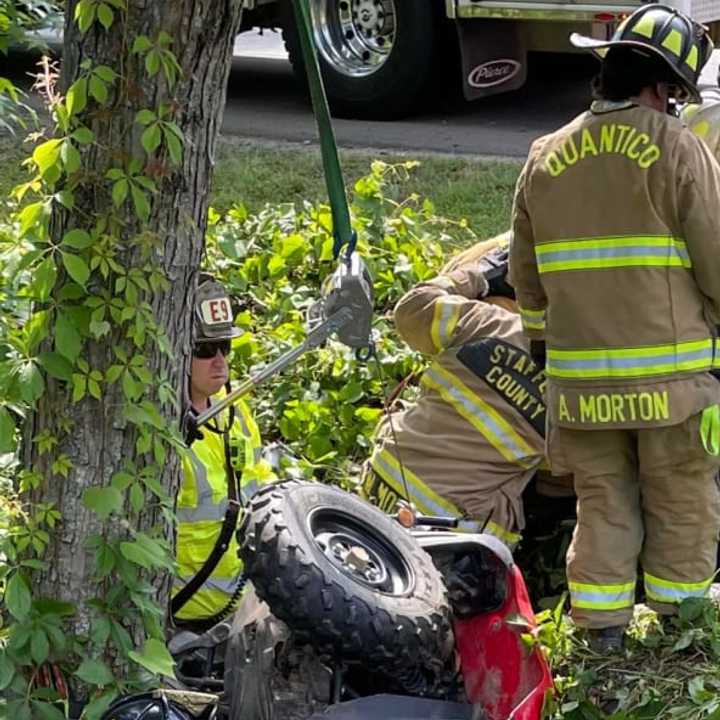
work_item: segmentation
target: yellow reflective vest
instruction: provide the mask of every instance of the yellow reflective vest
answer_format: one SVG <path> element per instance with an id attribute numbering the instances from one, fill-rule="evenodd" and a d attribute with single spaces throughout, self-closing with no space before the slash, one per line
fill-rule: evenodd
<path id="1" fill-rule="evenodd" d="M 213 549 L 219 536 L 228 504 L 228 485 L 223 428 L 229 417 L 226 413 L 220 415 L 214 428 L 203 428 L 203 439 L 195 441 L 183 462 L 183 476 L 177 503 L 177 555 L 178 571 L 173 583 L 172 594 L 179 592 L 203 566 Z M 209 578 L 177 613 L 177 620 L 197 621 L 209 618 L 224 610 L 238 588 L 242 567 L 238 554 L 237 542 L 234 532 L 229 546 Z M 229 433 L 232 459 L 244 499 L 256 492 L 261 477 L 269 474 L 259 472 L 261 443 L 259 431 L 247 405 L 241 401 L 235 407 L 235 419 Z"/>
<path id="2" fill-rule="evenodd" d="M 692 104 L 685 107 L 682 113 L 681 118 L 692 132 L 704 141 L 716 158 L 720 159 L 720 88 L 712 87 L 702 90 L 702 104 Z"/>

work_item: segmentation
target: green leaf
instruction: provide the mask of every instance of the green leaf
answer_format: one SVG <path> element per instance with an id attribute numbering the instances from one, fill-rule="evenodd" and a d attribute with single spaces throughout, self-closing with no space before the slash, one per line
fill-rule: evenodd
<path id="1" fill-rule="evenodd" d="M 46 702 L 32 701 L 33 712 L 33 718 L 38 718 L 38 720 L 66 720 L 65 713 L 60 710 L 56 705 Z"/>
<path id="2" fill-rule="evenodd" d="M 176 165 L 180 164 L 182 160 L 183 148 L 182 143 L 173 133 L 163 131 L 166 145 L 167 146 L 171 161 Z"/>
<path id="3" fill-rule="evenodd" d="M 122 542 L 120 545 L 120 553 L 129 561 L 146 569 L 153 569 L 162 565 L 155 556 L 144 547 L 136 542 Z"/>
<path id="4" fill-rule="evenodd" d="M 36 611 L 41 614 L 47 614 L 58 615 L 62 617 L 70 617 L 76 614 L 77 610 L 71 603 L 55 600 L 48 598 L 41 598 L 33 602 L 33 606 Z"/>
<path id="5" fill-rule="evenodd" d="M 93 74 L 90 78 L 89 83 L 89 91 L 92 96 L 99 104 L 104 105 L 108 98 L 107 86 L 97 75 Z"/>
<path id="6" fill-rule="evenodd" d="M 159 125 L 156 123 L 148 126 L 141 136 L 141 143 L 147 154 L 152 154 L 159 146 L 162 139 L 162 133 Z"/>
<path id="7" fill-rule="evenodd" d="M 112 197 L 115 207 L 120 207 L 125 201 L 127 197 L 129 188 L 129 184 L 127 179 L 123 178 L 114 183 L 112 191 Z"/>
<path id="8" fill-rule="evenodd" d="M 87 77 L 83 76 L 73 83 L 68 91 L 66 98 L 66 102 L 69 115 L 74 115 L 80 113 L 85 109 L 87 102 Z"/>
<path id="9" fill-rule="evenodd" d="M 73 385 L 72 402 L 75 403 L 79 402 L 85 396 L 87 388 L 87 380 L 85 376 L 80 374 L 73 374 Z"/>
<path id="10" fill-rule="evenodd" d="M 107 487 L 99 487 L 89 488 L 85 490 L 82 501 L 84 506 L 92 510 L 102 519 L 107 519 L 114 512 L 121 512 L 123 504 L 123 496 L 117 488 L 111 486 Z"/>
<path id="11" fill-rule="evenodd" d="M 76 361 L 81 349 L 81 337 L 74 323 L 69 315 L 63 311 L 59 311 L 57 315 L 55 331 L 55 346 L 57 351 L 71 362 Z"/>
<path id="12" fill-rule="evenodd" d="M 37 629 L 32 632 L 30 648 L 31 648 L 31 655 L 36 664 L 40 665 L 47 660 L 49 653 L 49 644 L 47 636 L 44 631 L 40 629 Z"/>
<path id="13" fill-rule="evenodd" d="M 118 692 L 112 691 L 89 702 L 83 710 L 83 716 L 84 720 L 100 720 L 104 715 L 116 697 Z"/>
<path id="14" fill-rule="evenodd" d="M 109 31 L 109 29 L 113 23 L 114 15 L 112 10 L 106 3 L 102 3 L 98 6 L 97 15 L 98 19 L 105 29 Z"/>
<path id="15" fill-rule="evenodd" d="M 63 141 L 56 138 L 47 141 L 38 146 L 33 152 L 32 157 L 38 168 L 40 174 L 44 176 L 49 169 L 58 163 L 60 155 L 61 148 Z"/>
<path id="16" fill-rule="evenodd" d="M 86 230 L 76 228 L 70 231 L 63 236 L 62 243 L 63 245 L 67 245 L 76 249 L 81 250 L 85 249 L 93 244 L 94 240 Z"/>
<path id="17" fill-rule="evenodd" d="M 111 330 L 111 326 L 109 322 L 105 321 L 99 321 L 91 320 L 90 324 L 89 329 L 92 335 L 97 339 L 98 339 L 108 334 Z"/>
<path id="18" fill-rule="evenodd" d="M 139 483 L 134 483 L 130 490 L 130 502 L 134 511 L 139 513 L 143 507 L 145 502 L 145 495 L 141 486 Z"/>
<path id="19" fill-rule="evenodd" d="M 108 83 L 113 83 L 118 76 L 116 72 L 110 67 L 106 65 L 100 65 L 94 68 L 94 73 L 100 77 L 104 82 Z"/>
<path id="20" fill-rule="evenodd" d="M 50 256 L 42 261 L 34 271 L 32 287 L 39 301 L 43 302 L 47 300 L 55 286 L 57 277 L 57 271 L 54 259 Z"/>
<path id="21" fill-rule="evenodd" d="M 6 453 L 13 452 L 16 446 L 15 435 L 16 426 L 11 414 L 6 407 L 0 405 L 0 453 Z"/>
<path id="22" fill-rule="evenodd" d="M 125 653 L 129 652 L 133 647 L 134 643 L 128 631 L 117 621 L 112 621 L 111 632 L 111 636 L 114 643 Z"/>
<path id="23" fill-rule="evenodd" d="M 147 109 L 143 109 L 137 113 L 136 117 L 136 121 L 140 124 L 144 126 L 148 125 L 156 121 L 157 117 L 153 112 Z"/>
<path id="24" fill-rule="evenodd" d="M 42 376 L 37 367 L 33 361 L 26 361 L 23 365 L 20 371 L 19 377 L 21 384 L 21 394 L 24 400 L 31 404 L 41 396 L 44 391 L 44 381 Z"/>
<path id="25" fill-rule="evenodd" d="M 114 680 L 113 675 L 109 668 L 104 663 L 99 660 L 89 659 L 85 659 L 75 673 L 75 675 L 88 684 L 99 686 L 103 686 L 111 684 Z"/>
<path id="26" fill-rule="evenodd" d="M 82 145 L 90 144 L 94 141 L 95 137 L 94 133 L 87 127 L 81 126 L 73 132 L 71 137 L 77 142 Z"/>
<path id="27" fill-rule="evenodd" d="M 132 651 L 127 654 L 131 659 L 151 672 L 157 674 L 175 678 L 174 665 L 174 661 L 165 644 L 159 640 L 150 637 L 146 642 L 141 653 Z"/>
<path id="28" fill-rule="evenodd" d="M 61 252 L 64 267 L 72 279 L 80 285 L 84 287 L 90 275 L 90 270 L 84 259 L 74 254 L 65 252 Z"/>
<path id="29" fill-rule="evenodd" d="M 65 166 L 65 169 L 68 174 L 72 174 L 78 171 L 81 166 L 81 157 L 79 152 L 69 140 L 63 142 L 60 155 L 61 155 L 61 159 Z"/>
<path id="30" fill-rule="evenodd" d="M 37 202 L 28 205 L 21 210 L 18 216 L 20 224 L 20 234 L 24 235 L 37 225 L 41 223 L 44 218 L 47 214 L 47 208 L 44 202 Z"/>
<path id="31" fill-rule="evenodd" d="M 61 190 L 55 194 L 54 198 L 64 207 L 69 210 L 73 210 L 75 202 L 74 196 L 72 192 L 68 190 Z"/>
<path id="32" fill-rule="evenodd" d="M 0 655 L 0 691 L 5 690 L 10 684 L 15 674 L 15 667 L 13 663 L 5 652 L 1 652 Z"/>
<path id="33" fill-rule="evenodd" d="M 145 69 L 149 76 L 152 77 L 157 74 L 161 66 L 161 60 L 159 50 L 153 49 L 145 56 Z"/>
<path id="34" fill-rule="evenodd" d="M 95 399 L 100 400 L 102 396 L 102 393 L 100 385 L 94 378 L 88 379 L 87 388 L 89 394 Z"/>
<path id="35" fill-rule="evenodd" d="M 153 47 L 152 43 L 148 37 L 144 35 L 139 35 L 135 40 L 133 44 L 131 52 L 134 54 L 143 54 Z"/>
<path id="36" fill-rule="evenodd" d="M 150 213 L 150 205 L 146 194 L 140 190 L 133 184 L 131 187 L 131 192 L 134 205 L 137 214 L 140 220 L 147 223 Z"/>
<path id="37" fill-rule="evenodd" d="M 10 578 L 6 586 L 4 599 L 7 609 L 14 618 L 19 621 L 25 620 L 30 612 L 32 600 L 30 590 L 24 577 L 16 571 Z"/>
<path id="38" fill-rule="evenodd" d="M 64 356 L 56 352 L 44 352 L 38 357 L 38 361 L 45 371 L 51 376 L 57 379 L 69 382 L 72 378 L 73 367 L 71 362 Z"/>

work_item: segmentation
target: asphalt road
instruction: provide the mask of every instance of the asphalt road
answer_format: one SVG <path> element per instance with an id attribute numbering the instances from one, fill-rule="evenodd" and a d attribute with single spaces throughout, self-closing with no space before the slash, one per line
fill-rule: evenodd
<path id="1" fill-rule="evenodd" d="M 587 106 L 594 65 L 590 59 L 567 55 L 550 58 L 537 57 L 527 84 L 518 91 L 467 104 L 453 92 L 435 93 L 427 98 L 424 112 L 412 118 L 394 122 L 376 122 L 336 119 L 334 123 L 338 143 L 343 147 L 392 149 L 402 151 L 521 157 L 526 155 L 532 139 L 557 127 L 580 112 Z M 269 33 L 264 37 L 248 34 L 238 37 L 231 76 L 223 133 L 280 142 L 314 142 L 317 136 L 309 106 L 298 88 L 278 35 Z"/>
<path id="2" fill-rule="evenodd" d="M 376 122 L 336 119 L 334 123 L 338 144 L 345 148 L 369 148 L 410 153 L 440 153 L 498 157 L 525 157 L 533 139 L 558 127 L 585 109 L 589 101 L 589 82 L 596 69 L 596 63 L 589 57 L 573 55 L 556 56 L 539 55 L 531 57 L 528 82 L 520 90 L 467 104 L 453 92 L 435 93 L 427 98 L 424 111 L 409 119 L 391 122 Z M 309 104 L 298 87 L 278 33 L 267 32 L 262 36 L 256 33 L 246 33 L 238 37 L 228 90 L 227 106 L 223 127 L 223 134 L 270 143 L 315 143 L 317 138 L 316 129 Z M 18 81 L 27 86 L 27 72 L 32 70 L 32 59 L 11 60 L 0 72 L 9 72 Z M 716 51 L 703 76 L 703 81 L 712 82 L 717 76 L 720 51 Z"/>
<path id="3" fill-rule="evenodd" d="M 558 127 L 585 109 L 589 101 L 589 82 L 596 69 L 595 61 L 587 57 L 572 55 L 554 56 L 532 55 L 528 82 L 521 90 L 469 103 L 447 94 L 428 97 L 425 111 L 410 119 L 391 122 L 356 121 L 337 119 L 334 124 L 338 142 L 342 147 L 391 149 L 398 151 L 464 154 L 488 156 L 525 157 L 532 139 Z M 238 37 L 230 82 L 223 133 L 275 142 L 314 142 L 316 138 L 314 122 L 309 106 L 297 87 L 279 35 L 270 32 L 260 36 L 248 33 Z M 717 50 L 703 77 L 709 82 L 716 77 L 720 54 Z"/>

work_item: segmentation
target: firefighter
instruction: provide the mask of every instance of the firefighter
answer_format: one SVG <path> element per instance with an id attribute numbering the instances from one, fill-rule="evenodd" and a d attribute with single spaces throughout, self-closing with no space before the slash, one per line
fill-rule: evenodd
<path id="1" fill-rule="evenodd" d="M 177 561 L 179 568 L 172 590 L 172 610 L 176 625 L 198 629 L 209 627 L 232 610 L 243 589 L 242 565 L 238 557 L 235 533 L 242 497 L 248 498 L 256 489 L 261 448 L 259 432 L 248 407 L 241 401 L 200 429 L 202 438 L 195 439 L 183 463 L 183 476 L 177 502 Z M 209 274 L 202 273 L 199 280 L 194 316 L 195 338 L 189 383 L 189 400 L 195 413 L 199 414 L 210 406 L 213 397 L 225 387 L 229 389 L 229 371 L 227 358 L 231 350 L 231 340 L 242 332 L 234 325 L 230 299 L 224 287 Z"/>
<path id="2" fill-rule="evenodd" d="M 598 650 L 618 651 L 633 610 L 638 559 L 643 567 L 646 599 L 660 615 L 672 615 L 683 598 L 706 595 L 714 573 L 720 514 L 717 475 L 720 384 L 710 373 L 718 351 L 716 326 L 720 315 L 720 167 L 702 142 L 671 115 L 673 101 L 698 100 L 697 78 L 713 47 L 705 29 L 674 9 L 650 3 L 635 11 L 605 43 L 573 34 L 573 45 L 594 50 L 603 60 L 591 108 L 557 131 L 534 142 L 516 187 L 509 275 L 517 294 L 527 335 L 536 342 L 536 358 L 546 357 L 549 459 L 553 465 L 572 472 L 578 499 L 578 521 L 566 561 L 573 617 Z"/>
<path id="3" fill-rule="evenodd" d="M 393 314 L 398 332 L 412 348 L 432 358 L 430 366 L 422 375 L 420 397 L 412 406 L 383 419 L 378 429 L 375 446 L 364 475 L 363 494 L 386 511 L 394 510 L 398 500 L 405 498 L 405 483 L 417 510 L 426 515 L 463 518 L 460 528 L 470 531 L 486 530 L 513 548 L 524 523 L 521 493 L 544 458 L 545 408 L 542 397 L 544 374 L 531 360 L 512 291 L 505 281 L 507 270 L 507 234 L 477 245 L 458 258 L 437 277 L 414 287 L 398 303 Z"/>
<path id="4" fill-rule="evenodd" d="M 703 139 L 717 159 L 720 159 L 720 89 L 717 85 L 703 88 L 701 95 L 701 104 L 695 103 L 687 105 L 681 114 L 681 118 L 696 135 Z"/>

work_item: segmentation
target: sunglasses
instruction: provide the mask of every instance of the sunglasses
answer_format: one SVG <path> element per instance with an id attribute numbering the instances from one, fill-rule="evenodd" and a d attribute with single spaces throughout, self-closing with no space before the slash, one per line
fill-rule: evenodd
<path id="1" fill-rule="evenodd" d="M 209 359 L 214 358 L 219 351 L 225 358 L 229 355 L 231 350 L 231 340 L 220 340 L 220 341 L 197 343 L 193 349 L 193 357 L 200 359 Z"/>

